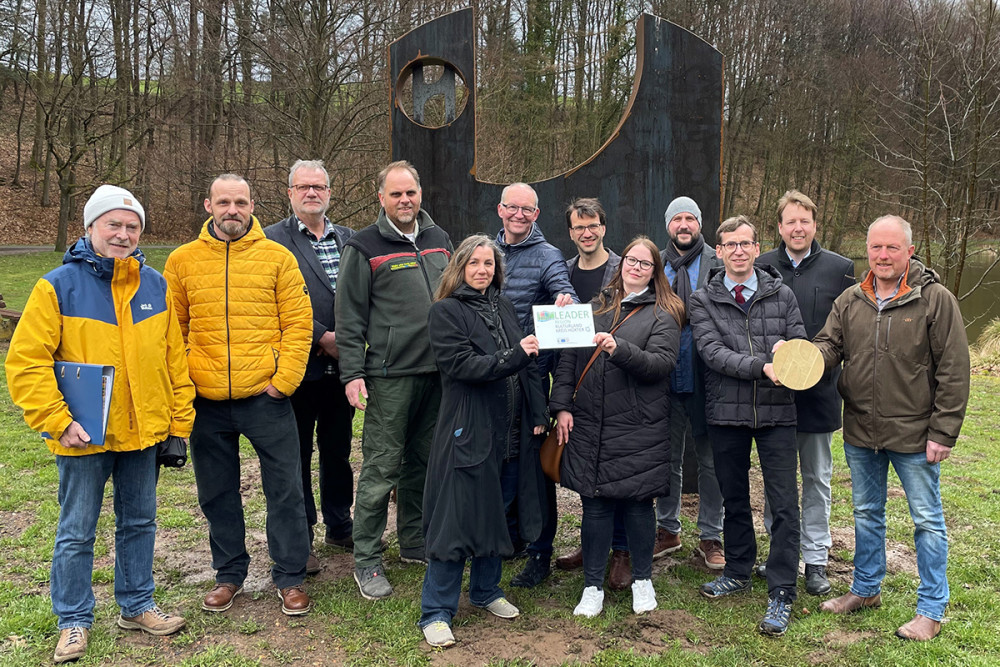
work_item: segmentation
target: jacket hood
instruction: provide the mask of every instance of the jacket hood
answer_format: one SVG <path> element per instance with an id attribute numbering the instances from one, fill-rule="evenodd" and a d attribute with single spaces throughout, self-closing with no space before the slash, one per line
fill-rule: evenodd
<path id="1" fill-rule="evenodd" d="M 527 237 L 522 241 L 516 244 L 510 244 L 505 241 L 505 232 L 502 227 L 496 237 L 496 241 L 506 255 L 508 250 L 515 247 L 519 249 L 547 242 L 537 223 L 533 223 L 531 231 Z"/>
<path id="2" fill-rule="evenodd" d="M 755 264 L 754 267 L 758 280 L 758 287 L 757 294 L 762 294 L 771 291 L 783 282 L 781 275 L 777 268 L 771 265 Z M 725 274 L 725 266 L 718 266 L 711 269 L 705 286 L 711 289 L 718 289 L 727 292 L 723 282 Z"/>
<path id="3" fill-rule="evenodd" d="M 114 272 L 115 259 L 98 255 L 94 249 L 89 239 L 83 236 L 64 253 L 63 264 L 68 264 L 76 262 L 87 262 L 98 277 L 110 279 Z M 137 248 L 127 259 L 134 257 L 142 267 L 145 260 L 143 253 Z"/>
<path id="4" fill-rule="evenodd" d="M 264 234 L 263 229 L 256 216 L 251 215 L 251 226 L 247 233 L 234 241 L 229 242 L 238 248 L 266 238 Z M 214 235 L 212 230 L 212 226 L 214 222 L 214 217 L 210 217 L 205 222 L 199 235 L 199 240 L 206 242 L 212 247 L 225 248 L 226 242 Z"/>

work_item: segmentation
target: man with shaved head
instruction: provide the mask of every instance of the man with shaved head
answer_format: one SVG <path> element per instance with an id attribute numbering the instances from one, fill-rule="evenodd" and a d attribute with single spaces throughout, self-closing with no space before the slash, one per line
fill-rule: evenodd
<path id="1" fill-rule="evenodd" d="M 941 283 L 936 273 L 914 258 L 911 226 L 899 216 L 884 216 L 874 221 L 867 231 L 867 250 L 870 269 L 859 285 L 848 288 L 836 300 L 825 325 L 814 340 L 822 352 L 828 369 L 843 361 L 843 370 L 838 387 L 844 399 L 843 433 L 845 454 L 851 472 L 855 525 L 854 579 L 846 595 L 822 603 L 820 610 L 840 614 L 881 605 L 881 584 L 886 572 L 886 520 L 887 474 L 890 463 L 901 481 L 915 527 L 914 535 L 919 579 L 915 617 L 895 631 L 900 638 L 922 642 L 938 636 L 950 594 L 946 575 L 948 544 L 939 486 L 940 464 L 949 457 L 961 429 L 969 396 L 970 360 L 966 334 L 956 298 Z"/>

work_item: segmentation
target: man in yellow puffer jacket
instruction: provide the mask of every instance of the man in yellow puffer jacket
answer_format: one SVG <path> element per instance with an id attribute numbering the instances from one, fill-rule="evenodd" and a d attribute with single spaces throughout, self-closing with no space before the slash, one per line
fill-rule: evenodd
<path id="1" fill-rule="evenodd" d="M 194 389 L 188 374 L 183 340 L 164 277 L 146 265 L 137 245 L 146 217 L 142 206 L 130 191 L 102 184 L 84 206 L 85 235 L 65 253 L 63 264 L 37 281 L 13 337 L 5 363 L 11 399 L 23 410 L 26 423 L 44 436 L 58 466 L 60 513 L 52 562 L 50 592 L 61 635 L 53 658 L 57 664 L 84 657 L 96 601 L 91 587 L 96 529 L 108 477 L 113 477 L 115 522 L 115 598 L 121 608 L 119 626 L 165 636 L 184 628 L 184 619 L 163 613 L 153 600 L 154 586 L 152 568 L 156 527 L 156 445 L 170 436 L 186 438 L 192 430 Z M 55 363 L 62 361 L 115 367 L 105 435 L 83 429 L 87 415 L 72 414 L 55 376 Z"/>
<path id="2" fill-rule="evenodd" d="M 296 423 L 288 396 L 295 391 L 304 376 L 312 335 L 312 309 L 296 259 L 286 248 L 266 238 L 254 212 L 249 185 L 242 177 L 226 173 L 214 180 L 204 205 L 210 216 L 197 239 L 176 249 L 168 258 L 164 272 L 173 295 L 179 323 L 188 347 L 188 362 L 197 393 L 191 448 L 200 504 L 209 524 L 213 568 L 217 570 L 215 586 L 201 604 L 206 611 L 222 612 L 230 608 L 246 577 L 250 558 L 245 545 L 245 528 L 240 486 L 239 435 L 245 435 L 258 453 L 264 494 L 267 502 L 267 541 L 273 565 L 271 573 L 286 615 L 307 614 L 312 604 L 302 587 L 310 545 L 303 498 Z"/>

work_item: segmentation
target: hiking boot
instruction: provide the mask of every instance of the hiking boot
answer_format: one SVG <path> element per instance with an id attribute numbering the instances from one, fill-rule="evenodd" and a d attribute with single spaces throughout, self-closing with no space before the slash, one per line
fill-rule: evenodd
<path id="1" fill-rule="evenodd" d="M 779 591 L 777 595 L 769 598 L 768 606 L 764 616 L 758 627 L 759 631 L 765 635 L 779 637 L 785 634 L 791 619 L 792 609 L 792 603 L 783 591 Z"/>
<path id="2" fill-rule="evenodd" d="M 608 580 L 609 589 L 616 591 L 626 590 L 632 583 L 632 575 L 630 559 L 630 555 L 628 551 L 620 550 L 613 550 L 611 556 Z"/>
<path id="3" fill-rule="evenodd" d="M 324 543 L 328 546 L 338 547 L 352 552 L 354 547 L 353 534 L 346 534 L 348 535 L 338 538 L 332 537 L 328 534 L 324 539 Z"/>
<path id="4" fill-rule="evenodd" d="M 880 593 L 870 597 L 856 596 L 853 592 L 849 592 L 844 595 L 822 602 L 819 607 L 820 611 L 838 614 L 845 614 L 853 612 L 863 608 L 877 608 L 881 606 L 881 600 Z"/>
<path id="5" fill-rule="evenodd" d="M 739 580 L 725 575 L 721 575 L 710 582 L 703 584 L 700 588 L 701 595 L 710 599 L 716 599 L 740 592 L 749 591 L 751 586 L 749 579 L 745 580 Z"/>
<path id="6" fill-rule="evenodd" d="M 157 605 L 136 617 L 125 617 L 120 615 L 117 622 L 118 626 L 124 629 L 137 629 L 153 635 L 163 636 L 172 634 L 182 629 L 186 623 L 182 617 L 169 615 L 162 611 Z"/>
<path id="7" fill-rule="evenodd" d="M 355 568 L 354 577 L 361 594 L 365 599 L 376 600 L 388 597 L 394 592 L 385 575 L 383 564 L 379 563 L 373 566 L 365 568 Z"/>
<path id="8" fill-rule="evenodd" d="M 284 614 L 290 616 L 295 616 L 307 614 L 311 608 L 311 602 L 309 596 L 299 584 L 281 589 L 278 592 L 279 597 L 282 601 L 282 605 L 281 609 Z"/>
<path id="9" fill-rule="evenodd" d="M 583 565 L 583 556 L 582 547 L 578 547 L 577 549 L 556 559 L 556 568 L 565 571 L 572 571 L 581 568 Z"/>
<path id="10" fill-rule="evenodd" d="M 670 532 L 663 528 L 658 527 L 656 533 L 656 538 L 654 546 L 653 558 L 658 559 L 668 554 L 675 552 L 681 548 L 681 541 L 679 535 Z"/>
<path id="11" fill-rule="evenodd" d="M 213 612 L 223 612 L 229 609 L 233 604 L 234 598 L 239 594 L 243 592 L 243 586 L 232 583 L 226 582 L 224 583 L 216 583 L 212 590 L 205 597 L 201 606 L 203 610 Z"/>
<path id="12" fill-rule="evenodd" d="M 59 639 L 53 657 L 54 663 L 61 663 L 78 660 L 86 655 L 89 630 L 88 628 L 80 627 L 69 627 L 61 630 Z"/>
<path id="13" fill-rule="evenodd" d="M 937 636 L 940 632 L 942 623 L 919 614 L 917 614 L 913 619 L 896 630 L 896 636 L 902 639 L 914 641 L 927 641 Z"/>
<path id="14" fill-rule="evenodd" d="M 702 559 L 706 567 L 713 570 L 721 570 L 725 568 L 726 562 L 722 545 L 718 540 L 700 540 L 699 544 L 695 551 Z"/>
<path id="15" fill-rule="evenodd" d="M 450 626 L 445 621 L 435 621 L 422 628 L 423 633 L 426 641 L 431 647 L 437 647 L 444 648 L 454 645 L 456 641 Z"/>
<path id="16" fill-rule="evenodd" d="M 631 586 L 633 599 L 632 604 L 633 610 L 635 614 L 641 614 L 657 608 L 657 602 L 654 587 L 649 579 L 635 581 Z"/>
<path id="17" fill-rule="evenodd" d="M 536 586 L 546 579 L 550 574 L 550 565 L 549 558 L 544 557 L 540 554 L 534 554 L 529 556 L 523 569 L 511 581 L 511 586 L 526 588 L 532 588 Z"/>
<path id="18" fill-rule="evenodd" d="M 400 560 L 404 563 L 427 565 L 427 562 L 424 545 L 417 547 L 407 547 L 409 548 L 400 547 Z"/>
<path id="19" fill-rule="evenodd" d="M 590 618 L 595 617 L 600 614 L 603 609 L 604 594 L 603 590 L 595 586 L 589 586 L 584 589 L 580 602 L 574 609 L 573 614 L 577 616 L 584 616 Z"/>
<path id="20" fill-rule="evenodd" d="M 306 575 L 313 575 L 318 574 L 322 570 L 322 566 L 314 552 L 310 552 L 306 565 Z"/>
<path id="21" fill-rule="evenodd" d="M 806 591 L 811 595 L 823 595 L 830 592 L 831 585 L 827 577 L 825 565 L 805 564 Z"/>
<path id="22" fill-rule="evenodd" d="M 766 566 L 765 562 L 755 566 L 753 570 L 754 575 L 755 575 L 759 578 L 766 580 Z"/>
<path id="23" fill-rule="evenodd" d="M 489 604 L 482 608 L 494 615 L 500 618 L 507 619 L 511 619 L 519 616 L 520 612 L 518 608 L 512 604 L 504 597 L 500 597 L 493 601 Z"/>

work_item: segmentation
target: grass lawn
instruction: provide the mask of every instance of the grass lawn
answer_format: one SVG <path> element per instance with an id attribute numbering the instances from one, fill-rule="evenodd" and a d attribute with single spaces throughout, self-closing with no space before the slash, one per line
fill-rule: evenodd
<path id="1" fill-rule="evenodd" d="M 454 625 L 459 644 L 443 652 L 427 648 L 417 627 L 423 568 L 400 563 L 391 514 L 386 565 L 396 595 L 379 603 L 362 600 L 353 581 L 351 555 L 316 544 L 324 572 L 306 582 L 316 607 L 307 617 L 282 616 L 268 570 L 264 502 L 253 450 L 244 444 L 244 497 L 251 568 L 244 595 L 224 615 L 202 612 L 199 603 L 213 581 L 205 520 L 198 506 L 192 468 L 162 471 L 159 486 L 159 528 L 155 558 L 156 600 L 165 610 L 185 616 L 189 627 L 173 637 L 152 637 L 118 629 L 113 592 L 114 523 L 109 484 L 98 527 L 93 582 L 98 607 L 85 665 L 416 665 L 685 665 L 994 665 L 1000 663 L 1000 634 L 994 621 L 1000 614 L 1000 471 L 997 465 L 1000 415 L 995 406 L 1000 378 L 975 377 L 969 414 L 956 452 L 942 467 L 942 491 L 951 544 L 949 569 L 951 604 L 941 637 L 927 644 L 902 642 L 892 632 L 913 615 L 917 582 L 911 520 L 897 480 L 892 474 L 889 505 L 889 573 L 884 583 L 882 608 L 844 617 L 816 613 L 820 599 L 807 595 L 801 582 L 793 623 L 784 639 L 766 639 L 755 631 L 766 604 L 766 584 L 755 578 L 752 592 L 731 600 L 709 601 L 697 595 L 697 586 L 713 576 L 690 555 L 697 541 L 696 498 L 684 498 L 682 550 L 653 564 L 659 609 L 638 618 L 632 614 L 630 592 L 607 593 L 604 614 L 590 621 L 571 616 L 583 586 L 582 572 L 556 572 L 535 590 L 506 587 L 522 563 L 505 563 L 502 586 L 523 614 L 513 621 L 502 621 L 470 607 L 465 593 Z M 4 373 L 0 371 L 0 665 L 49 664 L 58 633 L 47 593 L 58 509 L 56 461 L 35 433 L 28 430 L 8 395 Z M 853 541 L 849 476 L 839 439 L 835 437 L 832 523 L 834 538 L 830 569 L 835 595 L 849 587 Z M 51 253 L 19 258 L 17 272 L 0 256 L 1 289 L 12 308 L 21 308 L 35 279 L 60 260 Z M 571 548 L 578 538 L 579 515 L 568 510 L 561 516 L 556 552 Z M 152 251 L 151 265 L 161 267 L 168 251 Z M 572 507 L 567 493 L 560 507 Z M 758 482 L 754 507 L 761 505 Z M 361 460 L 356 441 L 355 470 Z"/>

